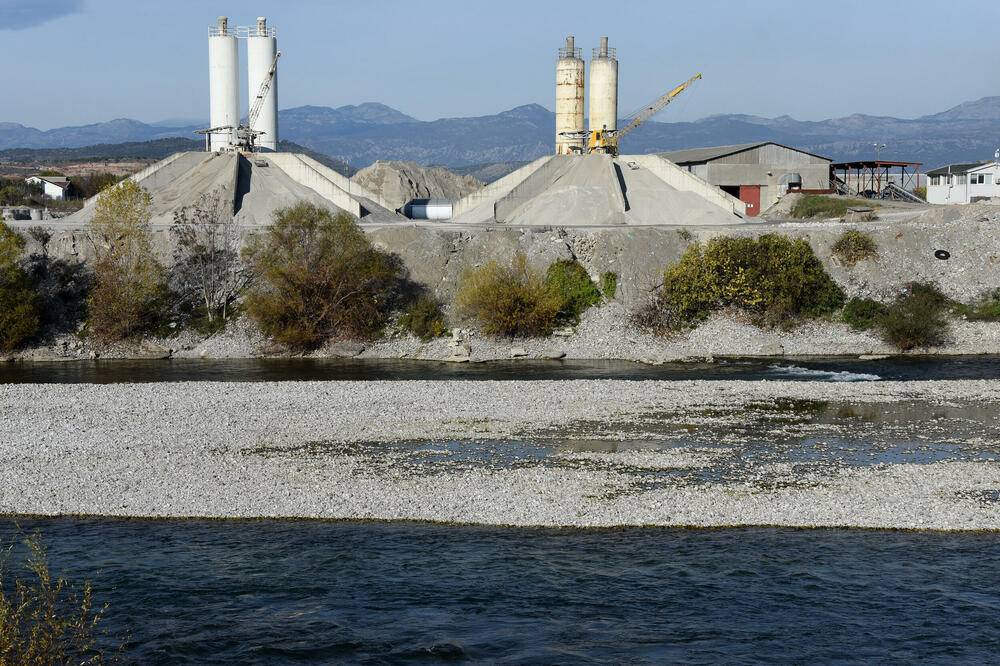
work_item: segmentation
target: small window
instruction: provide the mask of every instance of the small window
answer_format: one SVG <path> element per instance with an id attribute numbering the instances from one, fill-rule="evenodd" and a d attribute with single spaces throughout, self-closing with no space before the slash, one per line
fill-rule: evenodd
<path id="1" fill-rule="evenodd" d="M 940 176 L 932 176 L 930 182 L 930 184 L 935 186 L 940 185 Z"/>
<path id="2" fill-rule="evenodd" d="M 985 184 L 990 185 L 992 184 L 992 180 L 993 174 L 985 174 L 984 176 L 985 180 Z"/>

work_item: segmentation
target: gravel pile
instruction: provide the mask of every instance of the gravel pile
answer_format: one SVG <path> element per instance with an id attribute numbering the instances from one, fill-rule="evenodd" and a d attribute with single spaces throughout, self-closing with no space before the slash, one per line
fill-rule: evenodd
<path id="1" fill-rule="evenodd" d="M 509 525 L 590 526 L 631 525 L 764 525 L 896 527 L 952 530 L 1000 529 L 1000 455 L 987 455 L 997 438 L 1000 385 L 991 381 L 889 382 L 858 384 L 783 382 L 582 380 L 578 381 L 464 381 L 225 383 L 0 386 L 0 512 L 11 514 L 89 514 L 154 517 L 301 517 L 427 520 Z M 773 410 L 801 411 L 800 403 L 832 405 L 834 415 L 907 408 L 912 418 L 898 431 L 930 448 L 927 461 L 844 465 L 834 456 L 814 458 L 755 458 L 739 451 L 759 437 L 777 447 L 791 437 L 827 437 L 812 430 L 823 422 L 789 418 Z M 503 456 L 475 454 L 517 440 L 532 443 L 535 454 L 512 448 Z M 964 446 L 965 456 L 940 455 L 932 440 L 947 432 L 949 446 Z M 870 424 L 864 438 L 892 453 L 894 442 L 874 442 L 882 426 Z M 738 430 L 749 418 L 764 425 L 758 434 Z M 849 421 L 842 428 L 845 438 L 854 427 Z"/>

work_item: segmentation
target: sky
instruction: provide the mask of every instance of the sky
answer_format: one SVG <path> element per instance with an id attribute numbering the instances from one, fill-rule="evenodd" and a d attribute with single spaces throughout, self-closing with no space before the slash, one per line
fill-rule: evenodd
<path id="1" fill-rule="evenodd" d="M 147 122 L 208 119 L 207 31 L 219 15 L 229 15 L 231 25 L 253 25 L 261 15 L 276 29 L 281 57 L 278 76 L 279 109 L 308 105 L 333 107 L 379 101 L 420 120 L 492 114 L 531 102 L 554 109 L 554 74 L 558 48 L 573 34 L 587 61 L 602 36 L 608 36 L 619 58 L 620 116 L 640 108 L 700 71 L 705 78 L 655 118 L 661 121 L 693 120 L 727 112 L 815 121 L 858 113 L 911 118 L 942 111 L 960 103 L 1000 93 L 994 60 L 1000 4 L 880 0 L 797 2 L 719 0 L 590 2 L 440 0 L 328 0 L 0 0 L 0 38 L 4 51 L 0 120 L 45 129 L 128 118 Z"/>

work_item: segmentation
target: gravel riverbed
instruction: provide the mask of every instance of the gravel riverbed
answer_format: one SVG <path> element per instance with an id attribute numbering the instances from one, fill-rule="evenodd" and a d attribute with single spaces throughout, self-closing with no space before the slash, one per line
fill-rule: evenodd
<path id="1" fill-rule="evenodd" d="M 520 526 L 731 525 L 841 526 L 958 530 L 1000 529 L 1000 383 L 988 381 L 932 381 L 872 383 L 564 380 L 560 381 L 451 381 L 0 385 L 0 513 L 51 515 L 80 514 L 150 517 L 290 517 L 364 519 L 408 519 Z"/>

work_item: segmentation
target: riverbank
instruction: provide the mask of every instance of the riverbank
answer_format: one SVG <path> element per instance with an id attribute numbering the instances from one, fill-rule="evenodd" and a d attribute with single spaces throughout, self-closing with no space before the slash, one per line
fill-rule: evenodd
<path id="1" fill-rule="evenodd" d="M 497 525 L 591 527 L 627 525 L 700 526 L 770 525 L 965 530 L 1000 530 L 1000 451 L 996 451 L 1000 387 L 989 381 L 884 382 L 846 385 L 820 382 L 584 381 L 457 381 L 0 385 L 0 458 L 0 514 L 420 520 Z"/>
<path id="2" fill-rule="evenodd" d="M 715 314 L 697 328 L 668 337 L 652 335 L 631 326 L 627 309 L 621 302 L 613 301 L 586 310 L 578 326 L 565 329 L 547 338 L 490 338 L 471 328 L 459 329 L 457 341 L 451 336 L 425 342 L 411 336 L 391 332 L 384 338 L 373 341 L 334 341 L 305 357 L 336 358 L 490 361 L 519 357 L 538 359 L 622 360 L 655 363 L 690 360 L 701 361 L 709 357 L 852 356 L 900 354 L 899 350 L 872 331 L 856 331 L 844 322 L 829 320 L 810 320 L 791 330 L 765 329 L 740 320 L 738 314 L 726 312 Z M 206 338 L 188 330 L 170 338 L 152 338 L 142 342 L 109 346 L 66 335 L 48 344 L 8 355 L 8 361 L 51 361 L 104 358 L 279 358 L 289 354 L 273 344 L 247 319 L 238 319 L 219 334 Z M 911 355 L 947 355 L 1000 354 L 1000 322 L 971 322 L 958 319 L 949 322 L 945 345 L 912 349 Z M 457 344 L 468 347 L 468 358 L 454 356 Z"/>

